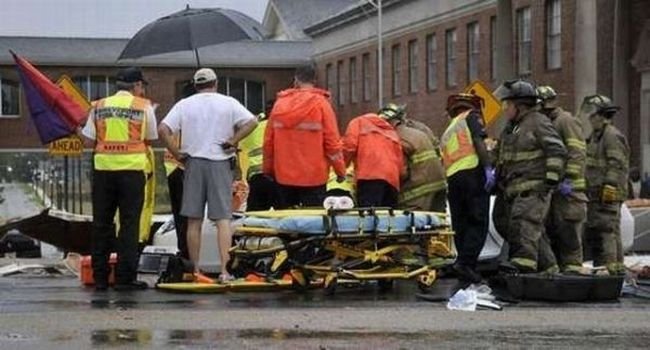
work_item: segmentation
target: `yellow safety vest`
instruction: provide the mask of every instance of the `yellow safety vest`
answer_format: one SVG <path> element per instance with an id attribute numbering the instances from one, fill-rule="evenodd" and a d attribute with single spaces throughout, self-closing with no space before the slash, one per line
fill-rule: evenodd
<path id="1" fill-rule="evenodd" d="M 95 102 L 94 114 L 96 133 L 96 143 L 94 159 L 95 170 L 117 171 L 122 170 L 145 170 L 147 162 L 147 148 L 144 141 L 146 126 L 145 110 L 150 103 L 148 100 L 127 94 L 117 94 Z"/>
<path id="2" fill-rule="evenodd" d="M 471 132 L 466 119 L 470 112 L 466 111 L 453 119 L 441 138 L 441 144 L 443 163 L 446 170 L 446 176 L 449 177 L 460 171 L 472 169 L 478 166 L 479 160 L 473 144 Z"/>
<path id="3" fill-rule="evenodd" d="M 169 150 L 165 149 L 164 156 L 164 165 L 167 177 L 173 172 L 176 168 L 184 169 L 183 165 L 179 162 L 176 159 Z M 172 137 L 174 142 L 177 147 L 180 145 L 180 134 L 176 134 Z"/>
<path id="4" fill-rule="evenodd" d="M 336 181 L 337 177 L 336 173 L 331 168 L 330 171 L 328 181 L 326 185 L 326 190 L 329 191 L 338 189 L 349 192 L 354 198 L 355 188 L 355 181 L 354 168 L 351 164 L 346 170 L 346 180 L 340 183 Z"/>
<path id="5" fill-rule="evenodd" d="M 260 120 L 256 128 L 245 138 L 240 143 L 241 148 L 246 152 L 248 164 L 246 179 L 249 179 L 253 176 L 262 173 L 263 156 L 263 149 L 265 130 L 268 122 L 266 119 Z M 263 119 L 264 115 L 260 115 L 258 119 Z"/>

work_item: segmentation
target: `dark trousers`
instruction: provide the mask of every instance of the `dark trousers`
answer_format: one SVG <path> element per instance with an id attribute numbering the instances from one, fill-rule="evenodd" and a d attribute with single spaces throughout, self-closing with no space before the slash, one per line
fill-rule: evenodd
<path id="1" fill-rule="evenodd" d="M 276 201 L 278 193 L 276 183 L 269 177 L 262 174 L 257 174 L 250 177 L 248 181 L 249 187 L 249 193 L 247 201 L 247 211 L 251 211 L 268 210 L 272 207 L 276 207 Z"/>
<path id="2" fill-rule="evenodd" d="M 93 174 L 92 192 L 93 204 L 92 263 L 94 278 L 97 283 L 107 283 L 110 270 L 108 262 L 110 254 L 114 249 L 117 253 L 118 257 L 116 269 L 116 283 L 120 284 L 132 282 L 137 278 L 138 255 L 139 223 L 144 200 L 145 174 L 141 171 L 103 171 L 95 170 Z M 114 220 L 117 209 L 119 209 L 119 233 L 116 239 Z"/>
<path id="3" fill-rule="evenodd" d="M 454 238 L 458 254 L 458 263 L 472 268 L 476 267 L 477 261 L 486 239 L 489 225 L 489 194 L 484 190 L 485 178 L 481 168 L 457 172 L 448 179 L 448 199 L 452 221 L 452 227 L 455 232 Z"/>
<path id="4" fill-rule="evenodd" d="M 177 245 L 182 257 L 189 259 L 189 256 L 187 244 L 187 218 L 180 214 L 183 194 L 183 186 L 184 170 L 180 168 L 177 168 L 167 176 L 168 187 L 170 198 L 170 203 L 175 225 L 175 229 L 177 237 Z"/>
<path id="5" fill-rule="evenodd" d="M 278 201 L 277 205 L 278 209 L 285 209 L 298 206 L 307 207 L 317 207 L 321 208 L 326 195 L 326 185 L 314 186 L 291 186 L 278 184 Z"/>
<path id="6" fill-rule="evenodd" d="M 357 191 L 358 207 L 387 207 L 396 208 L 398 203 L 398 191 L 394 187 L 384 180 L 357 180 Z"/>

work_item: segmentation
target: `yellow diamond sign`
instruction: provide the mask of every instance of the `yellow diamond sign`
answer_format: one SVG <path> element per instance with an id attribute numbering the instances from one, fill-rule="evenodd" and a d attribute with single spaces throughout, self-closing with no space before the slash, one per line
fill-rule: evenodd
<path id="1" fill-rule="evenodd" d="M 484 100 L 484 104 L 482 110 L 483 117 L 487 127 L 491 126 L 497 119 L 501 112 L 501 104 L 499 100 L 493 95 L 487 85 L 483 82 L 479 80 L 476 80 L 469 85 L 463 92 L 476 95 L 480 97 Z"/>

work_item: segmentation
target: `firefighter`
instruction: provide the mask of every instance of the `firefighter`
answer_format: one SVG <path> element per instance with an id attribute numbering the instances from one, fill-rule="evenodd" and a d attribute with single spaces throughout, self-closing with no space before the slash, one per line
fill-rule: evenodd
<path id="1" fill-rule="evenodd" d="M 430 140 L 435 150 L 436 159 L 442 167 L 442 159 L 440 151 L 440 140 L 435 135 L 431 129 L 424 123 L 420 121 L 406 117 L 405 121 L 405 125 L 419 130 L 425 133 Z M 445 212 L 446 208 L 447 188 L 440 189 L 442 190 L 437 191 L 432 200 L 431 208 L 435 211 L 441 212 Z M 437 185 L 444 185 L 444 180 L 438 180 L 440 183 Z"/>
<path id="2" fill-rule="evenodd" d="M 433 210 L 432 206 L 433 198 L 441 191 L 446 189 L 444 170 L 437 157 L 435 148 L 426 133 L 405 124 L 405 107 L 390 103 L 379 111 L 379 115 L 389 121 L 395 128 L 400 138 L 406 167 L 406 175 L 401 184 L 398 205 L 401 207 L 422 210 Z"/>
<path id="3" fill-rule="evenodd" d="M 594 266 L 606 266 L 609 274 L 624 274 L 623 254 L 620 230 L 620 213 L 621 205 L 627 194 L 627 182 L 630 150 L 626 139 L 618 129 L 612 125 L 612 119 L 620 108 L 614 105 L 608 97 L 601 95 L 585 96 L 580 112 L 588 117 L 593 130 L 587 144 L 586 179 L 589 198 L 585 236 L 585 244 L 591 253 L 594 260 Z"/>
<path id="4" fill-rule="evenodd" d="M 503 103 L 502 110 L 508 122 L 500 138 L 497 153 L 497 182 L 499 187 L 497 205 L 494 209 L 493 216 L 495 223 L 510 245 L 509 261 L 513 268 L 523 273 L 540 271 L 553 272 L 559 271 L 546 236 L 544 223 L 550 204 L 550 191 L 556 188 L 562 176 L 562 172 L 567 152 L 560 137 L 549 119 L 536 110 L 537 96 L 535 88 L 531 83 L 521 80 L 505 81 L 494 93 Z M 544 265 L 538 264 L 538 252 L 541 249 L 549 259 Z"/>
<path id="5" fill-rule="evenodd" d="M 491 164 L 484 140 L 487 136 L 483 124 L 483 119 L 481 112 L 482 98 L 471 94 L 457 94 L 449 96 L 447 103 L 447 111 L 451 119 L 449 124 L 441 139 L 442 158 L 446 173 L 448 188 L 448 198 L 453 228 L 455 233 L 454 238 L 458 256 L 453 268 L 459 275 L 463 279 L 473 283 L 479 283 L 482 279 L 476 270 L 477 261 L 487 235 L 489 222 L 489 195 L 495 183 L 494 169 Z"/>
<path id="6" fill-rule="evenodd" d="M 564 168 L 564 177 L 556 190 L 552 193 L 549 213 L 546 224 L 547 233 L 562 273 L 580 273 L 582 269 L 583 256 L 582 237 L 587 208 L 586 185 L 584 177 L 586 153 L 586 145 L 581 121 L 557 105 L 557 94 L 551 86 L 539 86 L 537 92 L 540 100 L 541 112 L 548 117 L 559 134 L 567 150 L 567 161 Z"/>
<path id="7" fill-rule="evenodd" d="M 398 195 L 400 187 L 400 175 L 403 165 L 403 157 L 400 139 L 396 131 L 390 123 L 375 113 L 369 113 L 352 119 L 348 125 L 343 141 L 343 148 L 346 164 L 354 163 L 358 206 L 363 207 L 379 206 L 396 208 L 398 204 Z"/>

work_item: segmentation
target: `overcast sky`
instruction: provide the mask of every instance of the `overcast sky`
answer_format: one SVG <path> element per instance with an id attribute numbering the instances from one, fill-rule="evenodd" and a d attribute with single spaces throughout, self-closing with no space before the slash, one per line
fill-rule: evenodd
<path id="1" fill-rule="evenodd" d="M 265 11 L 268 0 L 0 0 L 0 36 L 37 36 L 125 38 L 129 38 L 145 25 L 158 18 L 184 9 L 187 3 L 194 8 L 211 7 L 218 7 L 234 9 L 244 13 L 261 22 Z"/>

